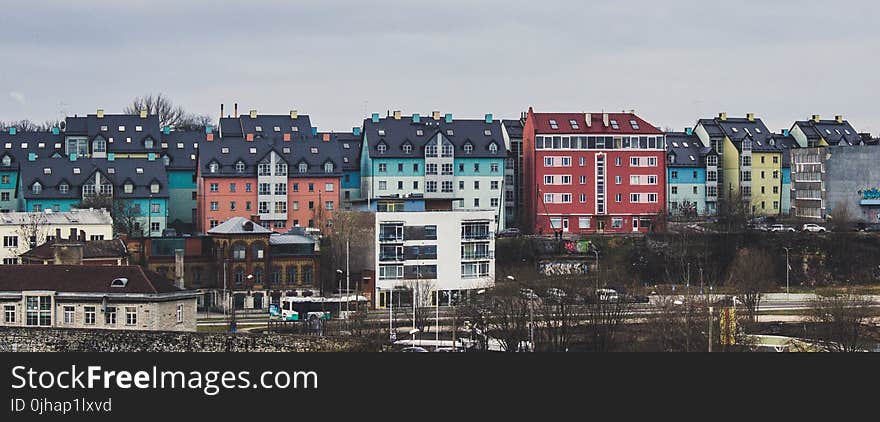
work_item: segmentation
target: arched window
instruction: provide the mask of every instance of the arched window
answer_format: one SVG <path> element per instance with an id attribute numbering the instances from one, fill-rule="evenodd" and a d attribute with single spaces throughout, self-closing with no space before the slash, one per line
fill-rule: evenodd
<path id="1" fill-rule="evenodd" d="M 495 154 L 498 152 L 498 146 L 497 144 L 493 142 L 494 143 L 490 143 L 489 148 L 490 153 Z"/>
<path id="2" fill-rule="evenodd" d="M 402 147 L 403 151 L 407 154 L 411 154 L 412 152 L 412 145 L 408 143 L 405 143 Z"/>
<path id="3" fill-rule="evenodd" d="M 235 269 L 234 276 L 234 282 L 236 286 L 240 286 L 243 285 L 244 281 L 244 270 L 242 267 L 238 267 Z"/>
<path id="4" fill-rule="evenodd" d="M 35 194 L 40 194 L 42 189 L 42 187 L 40 183 L 39 182 L 35 182 L 32 186 L 32 192 Z"/>
<path id="5" fill-rule="evenodd" d="M 144 147 L 147 149 L 152 149 L 154 146 L 154 142 L 152 138 L 148 137 L 147 137 L 144 142 Z"/>
<path id="6" fill-rule="evenodd" d="M 332 173 L 334 170 L 334 165 L 333 163 L 328 161 L 324 165 L 324 169 L 325 173 Z"/>
<path id="7" fill-rule="evenodd" d="M 287 283 L 292 284 L 296 284 L 298 281 L 298 271 L 296 266 L 291 266 L 287 267 Z"/>
<path id="8" fill-rule="evenodd" d="M 262 267 L 257 267 L 254 269 L 253 278 L 253 282 L 256 284 L 262 284 L 263 281 L 264 271 Z"/>
<path id="9" fill-rule="evenodd" d="M 2 165 L 7 167 L 11 165 L 11 157 L 7 155 L 4 155 L 2 159 Z"/>
<path id="10" fill-rule="evenodd" d="M 380 154 L 384 154 L 387 148 L 387 146 L 383 143 L 381 143 L 377 145 L 377 150 Z"/>
<path id="11" fill-rule="evenodd" d="M 306 163 L 299 163 L 298 167 L 299 173 L 306 173 L 308 170 L 308 164 Z"/>
<path id="12" fill-rule="evenodd" d="M 171 162 L 170 156 L 166 155 L 163 156 L 163 161 L 165 166 L 169 166 Z"/>
<path id="13" fill-rule="evenodd" d="M 239 173 L 244 173 L 245 169 L 245 163 L 241 162 L 243 161 L 238 161 L 235 165 L 236 172 Z"/>
<path id="14" fill-rule="evenodd" d="M 209 164 L 209 172 L 212 173 L 217 173 L 219 169 L 219 165 L 215 162 L 213 162 Z"/>
<path id="15" fill-rule="evenodd" d="M 473 145 L 471 143 L 467 143 L 464 145 L 464 149 L 465 153 L 469 154 L 472 153 L 473 149 Z"/>
<path id="16" fill-rule="evenodd" d="M 270 284 L 277 285 L 281 283 L 281 277 L 282 273 L 281 268 L 276 266 L 277 267 L 273 267 L 270 280 Z"/>

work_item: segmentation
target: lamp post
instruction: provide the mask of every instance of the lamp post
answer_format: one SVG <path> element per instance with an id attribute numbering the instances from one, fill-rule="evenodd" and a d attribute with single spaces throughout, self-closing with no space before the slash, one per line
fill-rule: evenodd
<path id="1" fill-rule="evenodd" d="M 597 249 L 593 249 L 593 253 L 595 254 L 596 260 L 596 279 L 595 294 L 598 295 L 599 283 L 599 255 L 598 257 L 599 252 Z"/>
<path id="2" fill-rule="evenodd" d="M 338 282 L 338 291 L 340 295 L 340 298 L 342 298 L 342 288 L 341 290 L 342 282 L 342 277 L 343 271 L 340 269 L 336 269 L 337 276 Z M 337 304 L 339 308 L 339 312 L 340 318 L 342 318 L 342 314 L 341 312 L 342 308 L 341 303 L 337 302 Z"/>
<path id="3" fill-rule="evenodd" d="M 789 253 L 790 251 L 788 247 L 784 247 L 783 249 L 785 249 L 786 253 L 786 296 L 787 300 L 790 300 L 789 279 L 789 272 L 790 268 L 789 261 Z"/>

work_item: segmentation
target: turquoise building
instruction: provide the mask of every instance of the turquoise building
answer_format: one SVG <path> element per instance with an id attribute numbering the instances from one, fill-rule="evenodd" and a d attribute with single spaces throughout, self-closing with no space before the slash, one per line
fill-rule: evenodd
<path id="1" fill-rule="evenodd" d="M 168 225 L 175 228 L 180 232 L 190 232 L 194 230 L 197 212 L 197 188 L 196 169 L 198 161 L 198 145 L 209 137 L 214 135 L 213 127 L 209 127 L 202 131 L 172 131 L 168 128 L 163 128 L 160 147 L 162 151 L 160 157 L 164 165 L 168 180 L 169 189 L 168 208 Z"/>
<path id="2" fill-rule="evenodd" d="M 714 203 L 707 202 L 707 192 L 711 184 L 707 184 L 710 180 L 717 181 L 717 171 L 713 173 L 707 170 L 707 163 L 714 161 L 717 165 L 717 157 L 711 149 L 703 145 L 690 128 L 683 132 L 671 132 L 666 134 L 667 154 L 667 211 L 670 216 L 683 217 L 696 217 L 716 214 Z"/>

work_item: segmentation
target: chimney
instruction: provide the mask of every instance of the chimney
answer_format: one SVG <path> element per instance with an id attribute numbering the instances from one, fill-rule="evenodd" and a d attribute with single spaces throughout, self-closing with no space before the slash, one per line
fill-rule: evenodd
<path id="1" fill-rule="evenodd" d="M 782 131 L 781 131 L 783 136 L 786 137 L 790 136 L 790 132 L 789 129 L 782 129 Z"/>
<path id="2" fill-rule="evenodd" d="M 727 119 L 727 113 L 725 112 L 720 112 L 718 118 L 722 121 L 726 121 Z"/>
<path id="3" fill-rule="evenodd" d="M 163 134 L 165 135 L 169 135 L 170 133 L 170 127 L 168 126 L 163 126 L 162 131 Z"/>
<path id="4" fill-rule="evenodd" d="M 688 128 L 685 129 L 686 134 L 690 136 L 691 135 L 693 135 L 693 128 L 688 127 Z"/>
<path id="5" fill-rule="evenodd" d="M 323 132 L 322 137 L 323 142 L 329 142 L 330 140 L 330 133 L 324 133 Z"/>
<path id="6" fill-rule="evenodd" d="M 104 117 L 104 110 L 102 109 L 97 109 L 96 114 L 99 119 Z"/>
<path id="7" fill-rule="evenodd" d="M 418 113 L 413 113 L 412 116 L 412 122 L 415 123 L 420 123 L 420 114 Z"/>
<path id="8" fill-rule="evenodd" d="M 81 230 L 79 239 L 80 241 L 85 242 L 87 241 L 86 232 L 83 230 Z"/>
<path id="9" fill-rule="evenodd" d="M 17 132 L 17 128 L 13 127 L 11 127 L 8 129 L 8 133 L 11 135 L 16 135 Z"/>
<path id="10" fill-rule="evenodd" d="M 352 130 L 352 134 L 355 136 L 360 136 L 361 132 L 361 128 L 359 127 L 353 127 Z"/>
<path id="11" fill-rule="evenodd" d="M 291 110 L 290 113 L 290 118 L 293 119 L 297 119 L 298 115 L 298 111 L 296 110 Z"/>
<path id="12" fill-rule="evenodd" d="M 488 123 L 492 123 L 493 121 L 493 115 L 491 114 L 485 114 L 485 122 Z"/>
<path id="13" fill-rule="evenodd" d="M 844 119 L 842 115 L 837 115 L 836 114 L 835 119 L 838 124 L 842 124 Z"/>
<path id="14" fill-rule="evenodd" d="M 372 123 L 379 123 L 380 116 L 379 113 L 372 113 L 371 118 Z"/>
<path id="15" fill-rule="evenodd" d="M 587 127 L 591 127 L 592 121 L 592 114 L 590 113 L 585 113 L 585 119 L 586 125 Z"/>
<path id="16" fill-rule="evenodd" d="M 140 118 L 145 119 L 147 118 L 148 114 L 148 113 L 147 109 L 141 109 L 140 112 Z"/>
<path id="17" fill-rule="evenodd" d="M 55 127 L 51 128 L 52 135 L 59 135 L 60 133 L 60 128 L 59 127 Z"/>
<path id="18" fill-rule="evenodd" d="M 238 105 L 237 103 L 238 102 L 234 103 L 234 117 L 237 118 L 239 117 L 238 110 Z"/>
<path id="19" fill-rule="evenodd" d="M 434 111 L 433 110 L 432 115 L 433 120 L 440 120 L 440 112 L 438 111 Z"/>
<path id="20" fill-rule="evenodd" d="M 445 116 L 445 123 L 447 123 L 448 124 L 453 122 L 453 115 L 450 113 L 446 113 Z"/>
<path id="21" fill-rule="evenodd" d="M 70 233 L 69 240 L 73 241 L 77 240 L 77 232 L 76 228 L 70 228 Z"/>
<path id="22" fill-rule="evenodd" d="M 393 112 L 393 116 L 395 120 L 400 120 L 401 118 L 401 112 L 400 110 L 396 110 Z"/>
<path id="23" fill-rule="evenodd" d="M 221 103 L 220 108 L 220 117 L 219 117 L 221 120 L 224 116 L 224 104 Z M 219 119 L 218 120 L 219 123 Z"/>
<path id="24" fill-rule="evenodd" d="M 249 116 L 251 119 L 255 119 L 257 116 L 257 110 L 255 109 L 251 109 L 249 112 Z"/>
<path id="25" fill-rule="evenodd" d="M 602 119 L 603 117 L 603 123 L 604 127 L 608 127 L 610 124 L 610 117 L 608 113 L 603 113 Z"/>
<path id="26" fill-rule="evenodd" d="M 56 228 L 55 233 L 55 238 L 56 242 L 62 240 L 61 230 L 60 228 Z"/>
<path id="27" fill-rule="evenodd" d="M 755 120 L 754 117 L 754 113 L 747 113 L 746 116 L 747 120 L 751 122 L 753 122 Z"/>
<path id="28" fill-rule="evenodd" d="M 53 260 L 55 265 L 82 265 L 83 261 L 83 245 L 74 243 L 74 244 L 69 243 L 65 244 L 53 244 Z"/>
<path id="29" fill-rule="evenodd" d="M 311 130 L 312 136 L 317 136 L 318 132 L 318 128 L 316 127 L 312 127 Z"/>
<path id="30" fill-rule="evenodd" d="M 284 142 L 288 142 L 291 141 L 291 134 L 289 133 L 283 133 L 283 140 Z"/>
<path id="31" fill-rule="evenodd" d="M 811 120 L 816 123 L 819 123 L 820 121 L 820 115 L 816 114 L 814 114 L 813 116 L 812 114 Z"/>
<path id="32" fill-rule="evenodd" d="M 174 253 L 175 259 L 175 279 L 177 287 L 184 290 L 184 249 L 175 249 Z"/>

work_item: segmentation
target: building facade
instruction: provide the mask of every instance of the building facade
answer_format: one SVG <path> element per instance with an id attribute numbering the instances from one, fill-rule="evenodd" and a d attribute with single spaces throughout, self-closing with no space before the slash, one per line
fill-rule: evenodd
<path id="1" fill-rule="evenodd" d="M 13 265 L 21 263 L 18 256 L 44 243 L 54 241 L 59 236 L 64 236 L 68 239 L 84 241 L 93 240 L 107 240 L 113 238 L 113 221 L 109 213 L 103 209 L 75 209 L 70 211 L 60 212 L 18 212 L 0 213 L 0 236 L 3 240 L 3 246 L 0 250 L 0 256 L 4 265 Z"/>
<path id="2" fill-rule="evenodd" d="M 375 229 L 376 274 L 374 299 L 376 307 L 383 308 L 398 303 L 398 295 L 407 295 L 422 306 L 430 306 L 439 297 L 440 305 L 447 305 L 477 289 L 493 287 L 495 280 L 495 235 L 497 227 L 495 220 L 497 214 L 496 210 L 470 211 L 451 210 L 447 211 L 408 212 L 376 212 Z"/>
<path id="3" fill-rule="evenodd" d="M 792 215 L 803 218 L 824 220 L 834 215 L 835 210 L 857 222 L 868 223 L 880 223 L 880 168 L 876 164 L 880 158 L 880 148 L 876 145 L 839 145 L 792 150 L 791 160 L 792 178 L 791 192 L 792 202 Z"/>
<path id="4" fill-rule="evenodd" d="M 460 210 L 490 209 L 495 210 L 498 225 L 504 227 L 504 180 L 507 151 L 500 122 L 488 113 L 483 120 L 453 119 L 452 113 L 441 116 L 438 111 L 424 117 L 419 114 L 404 116 L 396 110 L 393 115 L 383 118 L 376 114 L 364 121 L 360 168 L 361 178 L 361 199 L 370 202 L 383 198 L 423 198 L 427 200 L 453 201 L 453 209 Z"/>
<path id="5" fill-rule="evenodd" d="M 504 184 L 505 190 L 505 228 L 512 227 L 520 227 L 520 211 L 524 207 L 523 198 L 523 123 L 525 119 L 525 114 L 521 119 L 515 120 L 502 120 L 502 127 L 504 134 L 505 143 L 508 150 L 508 156 L 505 168 Z"/>
<path id="6" fill-rule="evenodd" d="M 196 292 L 179 289 L 169 281 L 137 266 L 65 265 L 19 265 L 9 267 L 7 271 L 0 272 L 0 305 L 3 309 L 3 326 L 165 331 L 196 331 Z"/>
<path id="7" fill-rule="evenodd" d="M 666 132 L 667 161 L 667 196 L 668 200 L 667 209 L 670 216 L 683 217 L 693 217 L 713 215 L 717 212 L 715 195 L 711 195 L 711 202 L 707 193 L 717 193 L 717 181 L 718 165 L 717 156 L 710 148 L 703 145 L 694 133 L 692 128 L 688 128 L 683 132 Z"/>
<path id="8" fill-rule="evenodd" d="M 563 233 L 620 233 L 647 232 L 666 218 L 666 174 L 665 137 L 663 132 L 632 113 L 535 113 L 530 107 L 523 130 L 524 176 L 523 220 L 528 230 L 536 234 Z"/>

